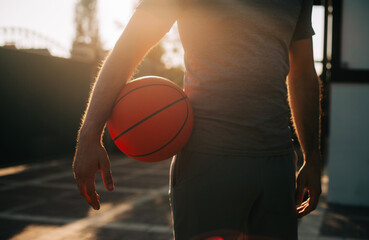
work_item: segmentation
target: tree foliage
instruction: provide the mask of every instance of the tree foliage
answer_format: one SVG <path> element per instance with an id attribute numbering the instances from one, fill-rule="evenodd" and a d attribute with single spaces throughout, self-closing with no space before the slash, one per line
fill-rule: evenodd
<path id="1" fill-rule="evenodd" d="M 97 17 L 97 0 L 78 0 L 75 6 L 75 37 L 73 43 L 73 48 L 79 48 L 83 46 L 87 47 L 93 51 L 95 57 L 99 57 L 102 51 L 102 46 L 100 37 L 98 24 Z"/>
<path id="2" fill-rule="evenodd" d="M 98 37 L 98 25 L 96 17 L 96 7 L 97 3 L 96 0 L 79 0 L 75 7 L 75 18 L 76 32 L 75 41 L 81 43 L 93 43 Z"/>

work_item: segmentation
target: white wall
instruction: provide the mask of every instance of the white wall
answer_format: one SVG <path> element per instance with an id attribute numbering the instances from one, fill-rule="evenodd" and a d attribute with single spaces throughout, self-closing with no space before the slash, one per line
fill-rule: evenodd
<path id="1" fill-rule="evenodd" d="M 342 12 L 343 16 L 342 21 L 342 33 L 341 37 L 342 43 L 341 50 L 342 54 L 341 59 L 341 67 L 345 69 L 369 69 L 369 10 L 369 0 L 344 0 Z"/>
<path id="2" fill-rule="evenodd" d="M 328 198 L 329 202 L 351 205 L 356 205 L 369 206 L 369 84 L 347 84 L 331 83 L 330 131 L 329 142 L 328 165 L 329 184 L 328 193 Z"/>

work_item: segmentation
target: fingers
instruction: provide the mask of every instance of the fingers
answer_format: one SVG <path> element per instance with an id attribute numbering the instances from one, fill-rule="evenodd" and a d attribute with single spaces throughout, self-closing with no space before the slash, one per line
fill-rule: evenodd
<path id="1" fill-rule="evenodd" d="M 101 169 L 100 169 L 103 181 L 105 188 L 109 191 L 113 191 L 114 189 L 114 184 L 111 170 L 110 166 L 110 162 L 108 158 L 106 160 L 101 162 Z"/>
<path id="2" fill-rule="evenodd" d="M 104 185 L 107 190 L 109 191 L 113 191 L 114 190 L 114 186 L 112 174 L 110 169 L 105 169 L 107 170 L 102 170 L 101 172 L 103 180 Z"/>
<path id="3" fill-rule="evenodd" d="M 301 218 L 307 214 L 309 213 L 305 212 L 308 210 L 311 203 L 310 195 L 310 191 L 308 187 L 305 185 L 307 185 L 303 179 L 298 177 L 297 182 L 297 186 L 295 194 L 295 199 L 297 208 L 296 209 L 298 218 Z M 306 189 L 308 189 L 309 197 L 306 201 L 303 202 L 304 197 Z"/>
<path id="4" fill-rule="evenodd" d="M 297 185 L 297 187 L 295 193 L 295 197 L 296 205 L 300 205 L 301 204 L 303 200 L 304 194 L 306 188 L 305 188 L 304 184 L 298 182 Z"/>
<path id="5" fill-rule="evenodd" d="M 88 181 L 85 186 L 86 192 L 88 197 L 90 201 L 89 204 L 96 210 L 100 209 L 100 204 L 98 199 L 99 197 L 97 193 L 96 192 L 96 188 L 94 178 L 93 181 Z"/>
<path id="6" fill-rule="evenodd" d="M 310 191 L 310 196 L 309 200 L 310 198 L 309 207 L 305 210 L 309 211 L 308 213 L 316 209 L 317 206 L 319 201 L 320 192 L 314 191 Z"/>
<path id="7" fill-rule="evenodd" d="M 95 180 L 93 176 L 92 178 L 86 181 L 86 183 L 79 178 L 76 178 L 77 185 L 81 196 L 85 199 L 88 204 L 96 210 L 100 209 L 100 205 L 99 201 L 100 197 L 96 192 Z"/>
<path id="8" fill-rule="evenodd" d="M 89 203 L 90 199 L 85 198 L 87 197 L 87 195 L 86 190 L 84 184 L 83 184 L 79 181 L 76 179 L 77 184 L 80 195 Z"/>
<path id="9" fill-rule="evenodd" d="M 307 199 L 306 201 L 301 204 L 302 205 L 297 206 L 297 217 L 300 218 L 302 217 L 304 212 L 309 205 L 309 203 L 310 199 Z"/>
<path id="10" fill-rule="evenodd" d="M 296 205 L 297 216 L 301 218 L 316 209 L 321 191 L 320 170 L 319 165 L 306 163 L 300 170 L 298 174 L 297 181 L 296 195 L 295 197 L 296 201 Z M 307 190 L 308 196 L 308 201 L 302 202 L 304 198 L 304 191 Z"/>
<path id="11" fill-rule="evenodd" d="M 99 195 L 96 193 L 95 176 L 97 171 L 102 171 L 103 179 L 105 187 L 109 190 L 113 190 L 114 186 L 112 177 L 110 169 L 110 162 L 107 154 L 103 146 L 99 145 L 94 152 L 89 151 L 92 148 L 88 148 L 88 150 L 79 149 L 75 156 L 73 166 L 74 174 L 80 194 L 86 201 L 90 205 L 97 210 L 100 208 L 99 198 L 100 199 Z"/>
<path id="12" fill-rule="evenodd" d="M 318 191 L 309 191 L 309 196 L 308 200 L 303 203 L 298 207 L 297 208 L 297 216 L 300 218 L 307 215 L 317 208 L 317 207 L 319 200 L 320 192 Z"/>

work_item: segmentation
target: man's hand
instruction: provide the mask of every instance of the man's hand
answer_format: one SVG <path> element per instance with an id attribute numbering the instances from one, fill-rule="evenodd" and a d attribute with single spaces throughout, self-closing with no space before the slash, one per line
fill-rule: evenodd
<path id="1" fill-rule="evenodd" d="M 101 143 L 84 143 L 80 142 L 77 147 L 75 156 L 73 164 L 74 176 L 81 195 L 88 203 L 90 205 L 97 211 L 100 207 L 99 199 L 100 198 L 96 191 L 95 176 L 97 171 L 101 171 L 102 176 L 104 184 L 107 190 L 111 191 L 114 189 L 114 185 L 110 167 L 110 161 L 108 157 L 107 153 L 105 149 Z"/>
<path id="2" fill-rule="evenodd" d="M 157 44 L 170 29 L 176 20 L 178 16 L 180 8 L 174 7 L 178 4 L 151 4 L 159 7 L 150 10 L 150 7 L 144 6 L 137 8 L 115 46 L 105 61 L 92 90 L 86 113 L 81 126 L 76 152 L 73 165 L 75 178 L 80 192 L 87 202 L 95 209 L 100 209 L 99 197 L 96 192 L 95 177 L 97 171 L 101 171 L 105 187 L 111 192 L 114 188 L 110 167 L 110 162 L 107 154 L 100 140 L 106 122 L 110 116 L 116 98 L 125 84 L 132 76 L 136 67 L 147 53 L 153 47 Z M 166 8 L 167 5 L 173 6 L 173 8 Z M 172 2 L 165 0 L 160 2 L 168 2 Z"/>
<path id="3" fill-rule="evenodd" d="M 321 192 L 321 176 L 320 165 L 319 163 L 321 158 L 317 156 L 312 158 L 319 158 L 317 159 L 308 159 L 299 171 L 297 178 L 296 201 L 297 211 L 297 215 L 299 219 L 306 215 L 313 211 L 317 207 L 319 199 Z M 303 202 L 302 203 L 305 191 L 307 189 L 309 197 L 306 201 Z"/>

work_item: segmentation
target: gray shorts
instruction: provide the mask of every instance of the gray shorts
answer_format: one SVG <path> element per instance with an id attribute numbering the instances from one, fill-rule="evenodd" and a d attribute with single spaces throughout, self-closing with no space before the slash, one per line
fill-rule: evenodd
<path id="1" fill-rule="evenodd" d="M 228 240 L 233 239 L 270 239 L 297 240 L 297 220 L 295 202 L 295 157 L 294 153 L 279 156 L 259 157 L 252 157 L 221 155 L 215 155 L 184 150 L 173 158 L 171 167 L 170 196 L 174 228 L 175 240 L 220 239 Z"/>

